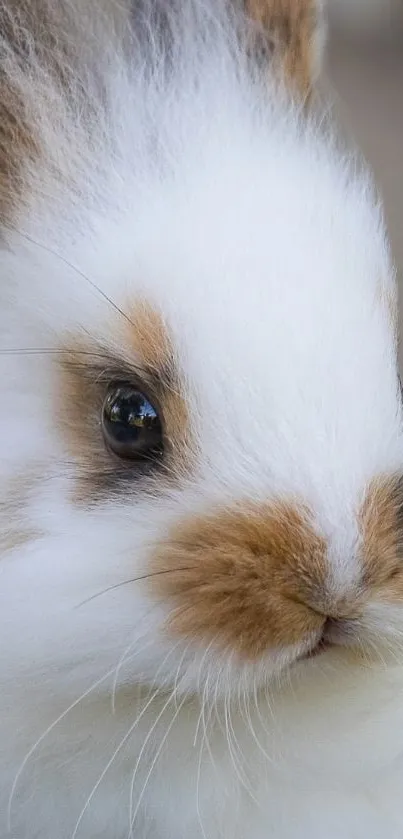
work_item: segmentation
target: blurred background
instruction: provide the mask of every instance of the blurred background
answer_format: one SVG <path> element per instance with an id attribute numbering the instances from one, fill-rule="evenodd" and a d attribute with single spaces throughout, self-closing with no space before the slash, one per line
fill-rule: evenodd
<path id="1" fill-rule="evenodd" d="M 329 37 L 326 61 L 326 86 L 335 107 L 336 114 L 343 127 L 356 142 L 371 165 L 379 188 L 383 197 L 394 256 L 398 270 L 400 301 L 400 333 L 402 337 L 400 348 L 400 363 L 403 371 L 403 0 L 328 0 L 330 16 Z"/>

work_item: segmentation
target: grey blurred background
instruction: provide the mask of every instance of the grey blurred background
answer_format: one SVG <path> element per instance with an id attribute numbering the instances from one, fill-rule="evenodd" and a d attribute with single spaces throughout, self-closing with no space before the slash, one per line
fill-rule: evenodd
<path id="1" fill-rule="evenodd" d="M 327 88 L 335 107 L 336 116 L 354 139 L 371 165 L 379 188 L 383 196 L 393 252 L 398 271 L 400 302 L 400 363 L 403 370 L 403 142 L 403 0 L 330 0 L 330 22 L 326 74 Z"/>

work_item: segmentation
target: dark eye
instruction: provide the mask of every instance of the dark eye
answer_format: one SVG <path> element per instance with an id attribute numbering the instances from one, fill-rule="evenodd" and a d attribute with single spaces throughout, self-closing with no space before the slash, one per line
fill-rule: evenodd
<path id="1" fill-rule="evenodd" d="M 102 426 L 105 440 L 112 451 L 121 458 L 137 460 L 149 460 L 162 455 L 163 443 L 162 425 L 157 411 L 145 395 L 129 384 L 122 383 L 111 385 L 104 402 L 102 412 Z"/>

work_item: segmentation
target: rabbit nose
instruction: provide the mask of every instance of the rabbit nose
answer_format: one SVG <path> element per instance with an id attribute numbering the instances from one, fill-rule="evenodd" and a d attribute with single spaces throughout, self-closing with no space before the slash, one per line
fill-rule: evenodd
<path id="1" fill-rule="evenodd" d="M 343 629 L 343 621 L 332 618 L 327 618 L 324 623 L 321 635 L 313 648 L 309 652 L 307 655 L 308 658 L 313 658 L 330 648 L 336 645 L 342 645 L 346 640 Z"/>
<path id="2" fill-rule="evenodd" d="M 327 618 L 324 624 L 320 641 L 327 646 L 334 644 L 337 640 L 341 640 L 342 630 L 343 621 L 339 619 L 333 618 Z"/>
<path id="3" fill-rule="evenodd" d="M 334 646 L 348 646 L 354 643 L 354 639 L 356 635 L 356 629 L 354 619 L 328 617 L 325 619 L 320 637 L 314 647 L 309 653 L 309 657 L 314 657 L 319 654 Z"/>
<path id="4" fill-rule="evenodd" d="M 353 585 L 346 586 L 346 590 L 342 593 L 338 594 L 334 594 L 328 591 L 326 584 L 318 586 L 315 580 L 312 583 L 312 590 L 310 591 L 308 586 L 304 586 L 304 590 L 302 593 L 301 601 L 311 610 L 322 617 L 324 622 L 323 631 L 327 635 L 336 635 L 336 629 L 361 617 L 363 610 L 370 594 L 361 586 Z"/>
<path id="5" fill-rule="evenodd" d="M 346 645 L 348 642 L 355 635 L 354 628 L 355 623 L 354 618 L 327 618 L 324 624 L 322 635 L 323 640 L 327 645 L 340 644 Z"/>

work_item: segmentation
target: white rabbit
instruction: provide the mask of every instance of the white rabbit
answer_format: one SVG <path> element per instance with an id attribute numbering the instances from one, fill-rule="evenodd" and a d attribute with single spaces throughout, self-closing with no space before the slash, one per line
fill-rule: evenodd
<path id="1" fill-rule="evenodd" d="M 1 329 L 0 836 L 24 839 L 401 839 L 403 832 L 403 723 L 402 408 L 396 357 L 396 290 L 380 207 L 367 173 L 344 153 L 308 102 L 323 40 L 319 11 L 311 0 L 266 0 L 232 5 L 222 0 L 155 0 L 116 10 L 115 29 L 107 8 L 64 0 L 2 0 L 0 102 Z"/>

